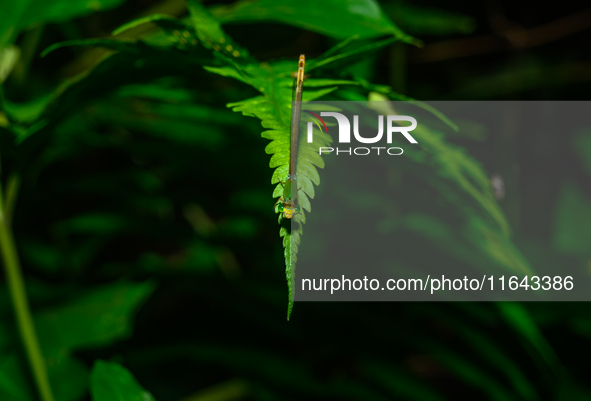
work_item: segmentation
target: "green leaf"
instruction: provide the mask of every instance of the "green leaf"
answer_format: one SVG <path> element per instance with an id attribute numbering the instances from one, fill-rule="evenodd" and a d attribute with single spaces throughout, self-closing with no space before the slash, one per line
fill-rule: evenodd
<path id="1" fill-rule="evenodd" d="M 207 71 L 218 75 L 226 77 L 233 78 L 249 85 L 248 77 L 244 76 L 240 71 L 232 67 L 228 66 L 218 67 L 204 66 L 203 68 Z"/>
<path id="2" fill-rule="evenodd" d="M 78 401 L 87 394 L 89 382 L 89 369 L 84 362 L 74 357 L 67 357 L 62 360 L 50 359 L 51 365 L 48 366 L 48 373 L 53 393 L 57 401 Z"/>
<path id="3" fill-rule="evenodd" d="M 124 2 L 121 0 L 16 0 L 3 2 L 0 18 L 0 50 L 20 31 L 24 29 L 40 23 L 55 23 L 67 21 L 76 17 L 89 14 L 101 10 L 106 10 L 115 7 Z"/>
<path id="4" fill-rule="evenodd" d="M 193 25 L 200 40 L 204 42 L 219 42 L 222 38 L 227 39 L 227 36 L 216 19 L 212 18 L 211 14 L 196 0 L 188 0 L 187 3 Z"/>
<path id="5" fill-rule="evenodd" d="M 249 54 L 247 50 L 239 45 L 229 36 L 225 34 L 220 25 L 220 22 L 213 18 L 209 11 L 196 0 L 187 0 L 187 5 L 193 26 L 199 40 L 206 48 L 214 50 L 231 59 L 249 59 Z"/>
<path id="6" fill-rule="evenodd" d="M 153 14 L 140 18 L 136 19 L 125 24 L 121 26 L 112 32 L 112 35 L 118 35 L 128 30 L 133 28 L 150 22 L 153 23 L 159 27 L 168 31 L 171 31 L 175 29 L 181 31 L 187 29 L 189 26 L 182 21 L 168 15 L 160 14 Z"/>
<path id="7" fill-rule="evenodd" d="M 559 360 L 553 349 L 544 337 L 536 323 L 529 313 L 521 304 L 514 302 L 500 302 L 496 304 L 505 320 L 515 331 L 523 337 L 532 348 L 554 372 L 563 373 Z"/>
<path id="8" fill-rule="evenodd" d="M 20 123 L 33 123 L 41 114 L 50 101 L 52 96 L 48 94 L 46 95 L 40 96 L 34 99 L 24 103 L 18 103 L 12 102 L 6 99 L 2 99 L 2 106 L 7 115 L 13 120 Z"/>
<path id="9" fill-rule="evenodd" d="M 384 39 L 360 46 L 349 46 L 356 39 L 352 38 L 344 41 L 343 44 L 338 44 L 317 58 L 306 62 L 306 71 L 309 72 L 316 69 L 331 70 L 339 70 L 356 62 L 360 61 L 365 57 L 395 42 L 395 38 L 389 37 Z"/>
<path id="10" fill-rule="evenodd" d="M 47 356 L 53 355 L 57 357 L 73 349 L 87 347 L 108 345 L 119 339 L 127 337 L 131 334 L 133 315 L 138 307 L 154 289 L 154 284 L 150 282 L 138 283 L 127 283 L 123 282 L 102 287 L 89 292 L 83 296 L 63 306 L 46 310 L 35 315 L 35 325 L 40 335 L 40 342 Z"/>
<path id="11" fill-rule="evenodd" d="M 271 140 L 265 150 L 271 156 L 270 167 L 275 169 L 272 179 L 272 183 L 277 183 L 285 178 L 289 162 L 290 142 L 289 116 L 291 97 L 291 90 L 278 85 L 266 95 L 227 105 L 235 111 L 241 112 L 245 115 L 252 116 L 259 118 L 263 127 L 272 128 L 260 134 L 265 138 Z M 311 184 L 307 189 L 301 184 L 297 194 L 303 211 L 292 219 L 297 223 L 295 231 L 281 226 L 280 235 L 283 239 L 284 253 L 289 302 L 287 315 L 289 320 L 293 306 L 294 293 L 295 267 L 297 259 L 297 253 L 301 239 L 302 225 L 305 221 L 305 211 L 310 211 L 308 196 L 313 199 L 314 195 Z M 320 146 L 326 146 L 332 141 L 328 135 L 320 133 L 314 136 L 313 144 L 301 143 L 297 165 L 299 180 L 302 184 L 307 181 L 319 184 L 319 179 L 316 167 L 324 168 L 324 164 L 321 158 L 313 151 L 309 152 L 308 149 L 316 149 Z M 321 96 L 335 89 L 333 88 L 317 91 L 308 91 L 308 95 L 311 99 Z M 279 197 L 283 191 L 280 183 L 274 190 L 273 197 Z M 281 82 L 281 78 L 274 82 Z"/>
<path id="12" fill-rule="evenodd" d="M 39 22 L 48 23 L 56 23 L 68 21 L 73 18 L 94 13 L 98 11 L 105 11 L 116 7 L 124 2 L 124 0 L 95 0 L 91 1 L 85 0 L 29 0 L 29 4 L 25 13 L 19 22 L 21 27 L 28 27 Z"/>
<path id="13" fill-rule="evenodd" d="M 115 341 L 131 335 L 133 315 L 138 307 L 154 289 L 153 283 L 147 282 L 137 284 L 121 282 L 96 289 L 64 306 L 59 306 L 34 315 L 35 323 L 43 353 L 48 362 L 48 371 L 57 401 L 75 401 L 83 395 L 88 386 L 88 372 L 86 366 L 71 354 L 75 349 L 109 345 Z"/>
<path id="14" fill-rule="evenodd" d="M 457 316 L 457 312 L 452 315 L 436 311 L 437 318 L 444 320 L 449 325 L 455 329 L 454 332 L 463 339 L 465 344 L 469 345 L 472 349 L 472 354 L 481 356 L 487 366 L 494 367 L 510 381 L 515 391 L 525 400 L 538 400 L 539 398 L 532 384 L 520 368 L 516 358 L 512 355 L 508 355 L 506 351 L 495 341 L 495 337 L 484 330 L 479 330 L 477 325 L 467 319 L 467 316 Z"/>
<path id="15" fill-rule="evenodd" d="M 96 39 L 86 39 L 66 41 L 53 44 L 47 48 L 41 53 L 40 57 L 45 57 L 50 53 L 60 48 L 66 47 L 77 46 L 92 47 L 90 46 L 102 47 L 116 51 L 126 51 L 132 53 L 139 53 L 138 44 L 140 43 L 132 39 L 117 39 L 100 38 Z"/>
<path id="16" fill-rule="evenodd" d="M 312 0 L 263 0 L 253 1 L 243 0 L 230 6 L 220 7 L 213 10 L 214 15 L 223 23 L 231 22 L 274 21 L 296 26 L 342 40 L 357 34 L 360 38 L 373 38 L 386 35 L 391 35 L 398 40 L 410 43 L 416 42 L 413 38 L 401 31 L 382 11 L 378 3 L 373 0 L 327 0 L 320 2 Z"/>
<path id="17" fill-rule="evenodd" d="M 0 83 L 4 82 L 4 81 L 8 76 L 13 69 L 17 62 L 20 56 L 20 49 L 15 46 L 8 46 L 3 49 L 0 46 Z"/>
<path id="18" fill-rule="evenodd" d="M 27 379 L 28 370 L 28 366 L 18 357 L 16 353 L 12 353 L 8 354 L 4 354 L 0 360 L 0 399 L 10 401 L 31 401 L 36 400 L 34 390 L 30 385 Z"/>
<path id="19" fill-rule="evenodd" d="M 21 1 L 8 1 L 3 3 L 2 9 L 2 13 L 0 16 L 0 52 L 8 44 L 9 44 L 22 26 L 20 22 L 24 15 L 31 0 Z"/>
<path id="20" fill-rule="evenodd" d="M 93 401 L 155 401 L 153 395 L 141 387 L 130 372 L 119 364 L 99 360 L 95 362 L 91 375 L 91 392 Z"/>

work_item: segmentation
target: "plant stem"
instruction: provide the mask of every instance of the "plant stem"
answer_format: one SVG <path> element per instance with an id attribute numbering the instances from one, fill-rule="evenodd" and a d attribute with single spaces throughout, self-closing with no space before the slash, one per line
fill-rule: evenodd
<path id="1" fill-rule="evenodd" d="M 0 189 L 0 251 L 5 269 L 10 294 L 15 312 L 20 334 L 29 360 L 33 376 L 36 382 L 40 395 L 41 400 L 46 401 L 54 401 L 47 373 L 45 362 L 35 330 L 33 320 L 29 306 L 19 260 L 9 222 L 5 213 L 2 196 L 2 192 Z"/>
<path id="2" fill-rule="evenodd" d="M 6 227 L 10 230 L 11 227 L 12 217 L 17 196 L 20 186 L 20 177 L 16 174 L 10 174 L 7 180 L 6 187 L 6 192 L 4 206 L 4 218 Z"/>

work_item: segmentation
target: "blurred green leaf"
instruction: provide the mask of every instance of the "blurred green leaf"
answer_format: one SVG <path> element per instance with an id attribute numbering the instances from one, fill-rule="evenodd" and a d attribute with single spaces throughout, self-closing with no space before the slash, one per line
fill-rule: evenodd
<path id="1" fill-rule="evenodd" d="M 409 213 L 404 216 L 396 218 L 395 226 L 399 226 L 421 235 L 430 240 L 433 246 L 440 249 L 471 266 L 477 266 L 485 271 L 492 273 L 505 270 L 517 274 L 525 274 L 532 273 L 531 267 L 521 253 L 505 235 L 497 229 L 488 225 L 480 218 L 475 215 L 471 215 L 459 230 L 434 216 L 416 213 Z M 382 230 L 390 230 L 389 220 L 383 220 L 382 225 Z"/>
<path id="2" fill-rule="evenodd" d="M 33 387 L 31 389 L 31 384 L 27 378 L 28 368 L 22 359 L 19 358 L 16 353 L 5 354 L 4 353 L 0 359 L 0 399 L 8 401 L 31 401 L 36 400 Z"/>
<path id="3" fill-rule="evenodd" d="M 573 139 L 575 151 L 579 154 L 582 162 L 585 167 L 588 174 L 591 175 L 591 130 L 586 129 L 582 131 L 577 133 L 576 133 Z"/>
<path id="4" fill-rule="evenodd" d="M 47 48 L 41 53 L 40 57 L 44 57 L 56 50 L 65 47 L 79 46 L 86 47 L 94 47 L 92 46 L 103 47 L 115 51 L 135 53 L 139 53 L 139 47 L 141 42 L 131 39 L 119 39 L 100 38 L 96 39 L 86 39 L 66 41 L 53 44 Z"/>
<path id="5" fill-rule="evenodd" d="M 573 66 L 569 63 L 549 62 L 531 55 L 523 55 L 525 57 L 509 61 L 501 67 L 494 69 L 489 73 L 465 79 L 445 94 L 445 100 L 463 100 L 467 99 L 482 100 L 506 99 L 513 97 L 517 94 L 524 93 L 534 90 L 553 88 L 575 83 L 582 79 L 577 74 L 573 73 Z"/>
<path id="6" fill-rule="evenodd" d="M 51 99 L 51 94 L 47 94 L 38 97 L 27 102 L 20 103 L 12 102 L 7 99 L 2 99 L 2 105 L 4 110 L 11 119 L 21 123 L 32 123 L 39 117 L 48 104 Z"/>
<path id="7" fill-rule="evenodd" d="M 226 235 L 234 237 L 243 238 L 253 238 L 259 230 L 260 228 L 257 220 L 247 216 L 237 216 L 226 220 L 220 225 L 219 229 Z"/>
<path id="8" fill-rule="evenodd" d="M 210 344 L 206 345 L 193 345 L 171 346 L 162 349 L 156 350 L 163 359 L 175 358 L 181 355 L 186 358 L 203 363 L 209 366 L 221 366 L 234 372 L 241 377 L 252 378 L 257 381 L 265 380 L 289 389 L 291 395 L 314 394 L 323 399 L 342 399 L 376 401 L 385 401 L 389 399 L 366 383 L 355 380 L 349 380 L 345 377 L 334 377 L 327 381 L 320 380 L 311 373 L 310 366 L 300 359 L 289 359 L 267 350 L 241 346 L 224 346 L 217 344 Z"/>
<path id="9" fill-rule="evenodd" d="M 39 23 L 54 23 L 63 22 L 79 16 L 86 15 L 101 10 L 105 10 L 116 7 L 124 1 L 122 0 L 19 0 L 4 2 L 2 15 L 0 17 L 0 50 L 9 42 L 11 38 L 21 30 L 32 26 Z"/>
<path id="10" fill-rule="evenodd" d="M 213 10 L 214 15 L 222 22 L 275 21 L 300 27 L 342 40 L 357 34 L 361 38 L 370 38 L 387 35 L 393 35 L 396 39 L 409 43 L 415 43 L 415 39 L 405 34 L 385 16 L 377 2 L 372 0 L 326 0 L 320 3 L 310 0 L 268 0 L 248 1 L 244 0 L 230 6 L 220 7 Z"/>
<path id="11" fill-rule="evenodd" d="M 376 383 L 385 389 L 394 396 L 401 397 L 406 400 L 427 401 L 444 401 L 445 398 L 437 394 L 436 390 L 430 388 L 407 372 L 402 369 L 393 367 L 391 364 L 385 364 L 384 362 L 372 361 L 366 361 L 362 363 L 362 371 L 367 375 L 369 380 Z"/>
<path id="12" fill-rule="evenodd" d="M 46 271 L 55 272 L 59 270 L 63 265 L 64 258 L 61 250 L 53 246 L 32 240 L 21 240 L 21 247 L 23 251 L 23 259 L 27 262 Z"/>
<path id="13" fill-rule="evenodd" d="M 48 23 L 55 23 L 67 21 L 76 17 L 110 9 L 122 4 L 124 0 L 95 0 L 91 1 L 85 0 L 27 0 L 28 5 L 27 9 L 20 21 L 20 26 L 27 27 L 39 22 Z"/>
<path id="14" fill-rule="evenodd" d="M 587 199 L 575 183 L 570 182 L 564 184 L 561 190 L 556 208 L 555 221 L 555 230 L 553 240 L 555 248 L 562 252 L 574 255 L 583 256 L 587 256 L 591 254 L 591 200 Z"/>
<path id="15" fill-rule="evenodd" d="M 363 80 L 359 80 L 361 85 L 370 90 L 374 91 L 376 92 L 370 92 L 368 96 L 368 101 L 373 102 L 379 102 L 391 100 L 398 100 L 408 102 L 431 113 L 442 121 L 456 132 L 459 130 L 457 124 L 452 121 L 444 114 L 432 106 L 428 104 L 400 94 L 393 92 L 390 87 L 383 85 L 373 85 Z"/>
<path id="16" fill-rule="evenodd" d="M 206 48 L 214 50 L 227 57 L 231 60 L 235 59 L 240 60 L 249 60 L 249 54 L 247 50 L 239 45 L 229 36 L 225 34 L 220 25 L 220 22 L 214 18 L 206 8 L 196 0 L 187 0 L 187 5 L 193 26 L 199 40 Z"/>
<path id="17" fill-rule="evenodd" d="M 110 345 L 113 341 L 130 336 L 132 329 L 133 315 L 138 307 L 149 295 L 154 289 L 154 284 L 150 282 L 138 283 L 127 283 L 123 282 L 104 286 L 91 291 L 85 295 L 63 306 L 46 310 L 35 315 L 35 324 L 38 330 L 42 347 L 48 356 L 52 355 L 58 357 L 71 350 L 86 347 Z"/>
<path id="18" fill-rule="evenodd" d="M 134 97 L 158 100 L 165 102 L 177 103 L 178 102 L 187 102 L 194 99 L 194 94 L 186 88 L 171 88 L 161 83 L 146 83 L 144 84 L 126 85 L 122 87 L 117 91 L 117 95 L 123 97 Z M 207 107 L 204 105 L 194 105 L 197 107 Z"/>
<path id="19" fill-rule="evenodd" d="M 415 35 L 432 35 L 443 36 L 455 34 L 468 34 L 473 32 L 476 27 L 476 23 L 474 19 L 468 16 L 458 13 L 452 12 L 442 9 L 428 8 L 410 3 L 397 1 L 395 2 L 388 2 L 383 6 L 386 13 L 393 21 L 403 29 Z"/>
<path id="20" fill-rule="evenodd" d="M 35 314 L 35 324 L 43 351 L 47 361 L 49 375 L 57 401 L 76 401 L 85 393 L 88 386 L 88 371 L 85 365 L 71 355 L 75 349 L 108 345 L 131 334 L 133 315 L 138 307 L 154 289 L 154 285 L 149 282 L 139 284 L 129 283 L 118 283 L 96 289 L 64 306 L 54 308 Z"/>
<path id="21" fill-rule="evenodd" d="M 151 22 L 158 26 L 168 30 L 172 30 L 176 29 L 180 31 L 189 28 L 183 22 L 175 18 L 168 15 L 160 14 L 153 14 L 129 22 L 123 25 L 112 32 L 114 36 L 140 25 Z"/>
<path id="22" fill-rule="evenodd" d="M 490 400 L 499 401 L 515 401 L 519 400 L 516 395 L 511 392 L 495 378 L 487 373 L 484 366 L 480 366 L 470 361 L 460 353 L 447 349 L 440 349 L 435 353 L 435 357 L 445 364 L 449 369 L 466 383 L 474 388 L 482 390 Z"/>
<path id="23" fill-rule="evenodd" d="M 156 46 L 140 41 L 133 42 L 114 40 L 106 40 L 105 45 L 111 45 L 125 51 L 115 54 L 103 60 L 90 71 L 85 72 L 61 85 L 54 93 L 50 103 L 36 122 L 19 135 L 19 143 L 23 142 L 33 135 L 44 129 L 48 130 L 86 104 L 93 102 L 122 86 L 159 78 L 167 71 L 168 76 L 171 70 L 177 68 L 185 74 L 194 74 L 196 69 L 202 67 L 203 59 L 196 57 L 191 57 L 175 48 Z M 99 39 L 91 39 L 98 44 L 103 42 Z M 33 143 L 42 139 L 32 139 Z M 79 45 L 84 45 L 83 40 Z"/>
<path id="24" fill-rule="evenodd" d="M 449 202 L 462 210 L 464 215 L 470 215 L 473 210 L 479 218 L 474 218 L 470 221 L 475 225 L 482 225 L 490 228 L 489 233 L 498 232 L 504 242 L 510 245 L 510 226 L 492 192 L 489 178 L 479 162 L 467 153 L 463 148 L 447 142 L 443 134 L 424 125 L 419 125 L 414 131 L 421 140 L 419 147 L 410 148 L 405 154 L 414 162 L 413 168 L 422 167 L 412 174 L 419 174 L 422 180 L 437 189 L 440 196 L 447 198 Z M 377 102 L 385 107 L 379 111 L 385 114 L 397 114 L 390 103 Z M 526 264 L 523 260 L 517 264 L 525 268 Z M 493 246 L 500 241 L 495 241 L 485 246 Z M 516 256 L 519 252 L 510 252 Z M 435 168 L 436 174 L 430 169 Z M 503 258 L 498 253 L 496 257 Z M 489 239 L 494 239 L 490 234 Z"/>
<path id="25" fill-rule="evenodd" d="M 80 233 L 104 235 L 119 232 L 131 226 L 131 224 L 127 217 L 120 215 L 100 213 L 93 213 L 74 217 L 67 220 L 56 223 L 55 229 L 70 233 Z"/>
<path id="26" fill-rule="evenodd" d="M 0 18 L 0 51 L 4 49 L 4 48 L 18 32 L 19 28 L 24 26 L 19 22 L 22 20 L 31 0 L 25 0 L 23 1 L 11 1 L 4 3 L 2 16 Z"/>
<path id="27" fill-rule="evenodd" d="M 53 358 L 49 359 L 48 373 L 54 396 L 57 401 L 76 401 L 85 396 L 88 390 L 89 382 L 89 369 L 83 362 L 78 359 L 70 356 L 59 361 Z"/>
<path id="28" fill-rule="evenodd" d="M 528 342 L 537 355 L 541 356 L 542 360 L 555 372 L 560 372 L 561 366 L 559 361 L 552 348 L 544 337 L 536 323 L 525 308 L 521 304 L 514 302 L 498 302 L 496 304 L 507 323 L 510 326 Z"/>
<path id="29" fill-rule="evenodd" d="M 21 53 L 19 48 L 15 46 L 8 46 L 2 49 L 0 46 L 0 85 L 6 79 L 16 64 L 19 58 Z"/>
<path id="30" fill-rule="evenodd" d="M 517 360 L 513 355 L 508 355 L 507 352 L 500 347 L 495 337 L 486 332 L 485 329 L 480 329 L 465 316 L 458 317 L 457 314 L 455 316 L 438 314 L 438 317 L 445 319 L 445 322 L 454 328 L 456 333 L 470 345 L 473 353 L 482 356 L 483 360 L 487 366 L 494 367 L 510 381 L 515 391 L 525 400 L 538 400 L 539 396 L 537 395 L 533 384 L 524 373 L 523 369 L 518 365 Z"/>
<path id="31" fill-rule="evenodd" d="M 154 397 L 140 386 L 130 372 L 122 366 L 115 363 L 98 360 L 96 361 L 91 374 L 91 392 L 93 401 L 155 401 Z"/>
<path id="32" fill-rule="evenodd" d="M 307 73 L 316 69 L 337 71 L 341 70 L 345 67 L 360 61 L 364 57 L 366 57 L 395 42 L 394 38 L 387 38 L 367 44 L 356 45 L 354 41 L 358 40 L 358 36 L 354 36 L 333 47 L 315 59 L 307 61 L 306 69 Z"/>

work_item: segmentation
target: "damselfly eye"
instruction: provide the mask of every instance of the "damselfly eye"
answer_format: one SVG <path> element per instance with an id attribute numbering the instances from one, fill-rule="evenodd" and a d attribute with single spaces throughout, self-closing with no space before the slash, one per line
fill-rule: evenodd
<path id="1" fill-rule="evenodd" d="M 296 205 L 295 210 L 295 212 L 296 214 L 301 212 L 301 209 L 299 205 Z"/>
<path id="2" fill-rule="evenodd" d="M 281 203 L 279 203 L 278 208 L 279 212 L 284 212 L 285 208 L 283 204 Z"/>

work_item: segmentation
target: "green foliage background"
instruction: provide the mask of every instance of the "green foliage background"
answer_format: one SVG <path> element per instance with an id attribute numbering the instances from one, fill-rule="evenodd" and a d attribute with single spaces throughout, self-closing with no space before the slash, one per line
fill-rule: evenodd
<path id="1" fill-rule="evenodd" d="M 513 3 L 488 12 L 468 2 L 455 1 L 444 10 L 429 4 L 365 0 L 269 0 L 226 2 L 111 0 L 4 1 L 0 18 L 0 144 L 2 187 L 0 241 L 7 278 L 0 289 L 0 400 L 54 400 L 284 400 L 288 399 L 415 400 L 488 399 L 493 400 L 586 400 L 591 396 L 586 364 L 587 342 L 591 336 L 591 319 L 586 304 L 511 303 L 297 304 L 289 323 L 284 318 L 292 312 L 292 283 L 298 246 L 306 234 L 278 221 L 271 207 L 280 193 L 289 158 L 289 112 L 294 65 L 300 52 L 307 54 L 305 100 L 428 99 L 586 99 L 590 82 L 585 12 L 565 3 L 562 25 L 583 27 L 563 33 L 550 10 L 532 15 Z M 421 131 L 423 152 L 411 155 L 419 181 L 452 206 L 436 215 L 400 215 L 398 222 L 436 263 L 464 262 L 513 272 L 552 268 L 590 269 L 591 251 L 591 128 L 577 132 L 495 133 L 485 136 L 465 128 L 448 137 Z M 298 165 L 302 225 L 310 218 L 316 186 L 322 185 L 323 159 L 304 146 Z M 498 201 L 489 185 L 492 172 L 504 178 L 506 195 Z M 446 226 L 439 218 L 450 210 L 465 226 Z M 18 290 L 21 270 L 32 316 Z M 329 136 L 317 136 L 314 147 L 331 142 Z M 548 34 L 539 36 L 539 24 L 549 24 Z M 392 200 L 392 205 L 413 201 L 409 199 Z"/>

